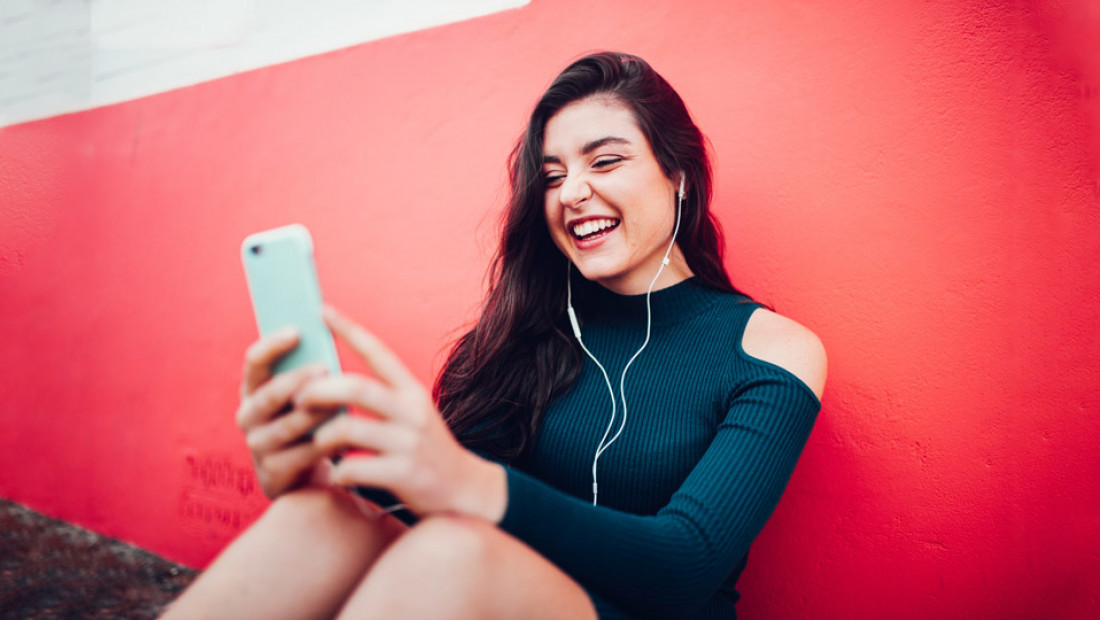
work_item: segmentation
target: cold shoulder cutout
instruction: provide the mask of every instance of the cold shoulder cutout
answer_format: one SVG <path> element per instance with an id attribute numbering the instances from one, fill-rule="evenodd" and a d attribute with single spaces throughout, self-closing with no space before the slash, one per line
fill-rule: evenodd
<path id="1" fill-rule="evenodd" d="M 822 342 L 812 331 L 793 320 L 763 308 L 758 308 L 751 314 L 742 338 L 742 349 L 749 356 L 782 368 L 807 385 L 820 400 L 822 395 L 827 373 L 827 356 Z"/>

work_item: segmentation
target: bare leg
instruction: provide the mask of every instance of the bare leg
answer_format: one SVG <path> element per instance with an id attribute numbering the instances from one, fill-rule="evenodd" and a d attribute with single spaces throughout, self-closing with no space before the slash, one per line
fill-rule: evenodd
<path id="1" fill-rule="evenodd" d="M 580 586 L 554 565 L 530 548 L 492 525 L 476 519 L 436 516 L 424 520 L 406 532 L 382 554 L 341 612 L 340 618 L 371 619 L 379 618 L 440 619 L 546 618 L 595 619 L 596 613 L 588 596 Z"/>
<path id="2" fill-rule="evenodd" d="M 330 618 L 341 608 L 349 594 L 386 546 L 408 528 L 388 515 L 374 522 L 364 517 L 356 505 L 341 491 L 316 488 L 308 488 L 286 494 L 277 499 L 259 520 L 228 547 L 200 577 L 167 611 L 163 618 Z"/>

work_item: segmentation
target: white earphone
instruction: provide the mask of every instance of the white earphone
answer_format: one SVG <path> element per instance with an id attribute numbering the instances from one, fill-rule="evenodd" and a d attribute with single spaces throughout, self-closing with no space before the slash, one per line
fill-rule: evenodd
<path id="1" fill-rule="evenodd" d="M 671 239 L 656 274 L 650 284 L 646 296 L 647 323 L 645 339 L 641 346 L 626 363 L 620 378 L 620 393 L 623 405 L 622 416 L 618 429 L 608 442 L 608 437 L 614 424 L 618 402 L 606 370 L 599 361 L 584 344 L 581 334 L 581 330 L 571 300 L 571 262 L 567 262 L 567 313 L 575 336 L 582 349 L 601 371 L 612 402 L 611 416 L 607 427 L 596 449 L 592 466 L 592 479 L 593 505 L 598 505 L 598 486 L 597 473 L 599 457 L 619 438 L 625 428 L 627 416 L 627 404 L 625 392 L 625 379 L 630 366 L 646 347 L 650 339 L 652 323 L 652 314 L 650 304 L 650 298 L 654 285 L 665 267 L 669 264 L 669 256 L 675 244 L 680 224 L 686 177 L 686 173 L 682 172 L 678 193 L 675 223 Z"/>

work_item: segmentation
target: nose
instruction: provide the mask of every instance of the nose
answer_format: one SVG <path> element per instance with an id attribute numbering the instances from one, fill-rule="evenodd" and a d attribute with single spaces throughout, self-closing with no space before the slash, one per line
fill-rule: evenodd
<path id="1" fill-rule="evenodd" d="M 574 209 L 579 208 L 592 194 L 591 187 L 582 175 L 567 175 L 563 181 L 559 189 L 559 200 L 563 206 Z"/>

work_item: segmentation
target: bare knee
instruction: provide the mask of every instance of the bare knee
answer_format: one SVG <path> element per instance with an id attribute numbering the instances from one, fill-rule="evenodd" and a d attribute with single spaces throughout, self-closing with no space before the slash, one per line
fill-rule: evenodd
<path id="1" fill-rule="evenodd" d="M 432 592 L 445 598 L 470 596 L 489 579 L 488 573 L 496 564 L 493 560 L 500 536 L 505 536 L 490 524 L 474 519 L 458 517 L 430 517 L 420 521 L 389 546 L 372 570 L 366 586 L 375 591 L 375 597 L 398 596 L 418 584 L 432 584 Z"/>
<path id="2" fill-rule="evenodd" d="M 278 497 L 264 514 L 254 528 L 277 536 L 284 541 L 295 540 L 300 544 L 315 548 L 320 554 L 324 554 L 326 549 L 337 553 L 353 549 L 368 556 L 367 562 L 372 562 L 374 556 L 407 529 L 405 525 L 390 516 L 374 519 L 367 517 L 351 497 L 342 490 L 330 488 L 304 488 L 287 493 Z"/>
<path id="3" fill-rule="evenodd" d="M 409 617 L 432 616 L 425 610 L 442 607 L 470 610 L 475 609 L 480 589 L 493 581 L 491 572 L 497 563 L 492 559 L 498 553 L 499 537 L 505 536 L 490 524 L 474 519 L 449 516 L 433 516 L 423 520 L 406 532 L 387 549 L 372 569 L 354 607 L 365 603 L 365 609 L 384 610 Z M 424 584 L 432 584 L 428 592 L 423 591 Z M 363 617 L 375 617 L 372 612 Z"/>
<path id="4" fill-rule="evenodd" d="M 487 522 L 471 518 L 452 516 L 433 516 L 423 520 L 404 534 L 385 551 L 345 609 L 343 617 L 382 617 L 489 618 L 540 617 L 540 610 L 551 610 L 549 617 L 594 618 L 595 614 L 585 592 L 566 575 L 527 546 Z"/>
<path id="5" fill-rule="evenodd" d="M 433 516 L 421 521 L 400 538 L 399 545 L 393 552 L 419 564 L 429 564 L 421 569 L 449 572 L 456 569 L 475 570 L 490 563 L 499 546 L 493 539 L 505 536 L 495 527 L 479 519 L 456 516 Z"/>
<path id="6" fill-rule="evenodd" d="M 333 617 L 378 556 L 393 539 L 397 538 L 404 526 L 392 518 L 370 520 L 360 513 L 356 504 L 340 490 L 309 488 L 287 493 L 276 499 L 260 519 L 231 544 L 172 608 L 179 617 Z"/>
<path id="7" fill-rule="evenodd" d="M 333 527 L 342 528 L 355 526 L 358 522 L 363 520 L 363 516 L 350 498 L 344 493 L 336 489 L 310 487 L 288 492 L 275 499 L 262 518 L 288 528 L 305 528 L 316 529 Z"/>

